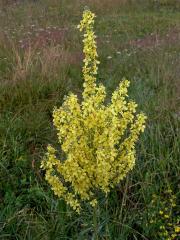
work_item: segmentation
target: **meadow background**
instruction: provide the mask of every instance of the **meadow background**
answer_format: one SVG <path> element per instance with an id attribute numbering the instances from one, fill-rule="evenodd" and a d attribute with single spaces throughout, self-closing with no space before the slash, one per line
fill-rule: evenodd
<path id="1" fill-rule="evenodd" d="M 98 231 L 99 239 L 123 240 L 160 239 L 168 239 L 158 234 L 161 228 L 166 225 L 166 221 L 159 212 L 163 211 L 169 214 L 169 223 L 178 225 L 180 211 L 178 201 L 180 194 L 180 140 L 179 136 L 180 106 L 179 102 L 180 84 L 180 2 L 176 0 L 87 0 L 26 0 L 22 1 L 0 0 L 0 7 L 0 239 L 6 240 L 37 240 L 80 239 L 85 240 L 94 239 L 94 229 L 92 217 L 92 209 L 84 203 L 84 209 L 80 215 L 75 214 L 62 200 L 57 199 L 44 179 L 44 173 L 39 167 L 48 143 L 57 144 L 56 132 L 52 125 L 52 113 L 54 106 L 60 106 L 64 96 L 71 90 L 81 98 L 82 88 L 82 37 L 76 27 L 80 20 L 85 6 L 87 6 L 97 15 L 95 32 L 97 36 L 99 58 L 101 63 L 97 80 L 107 87 L 109 97 L 120 81 L 124 76 L 131 81 L 131 85 L 129 94 L 139 105 L 139 109 L 145 112 L 148 117 L 147 127 L 137 146 L 137 159 L 135 168 L 117 187 L 109 196 L 106 208 L 103 197 L 99 199 L 98 216 Z M 176 204 L 173 208 L 170 203 L 171 199 L 176 197 Z M 173 227 L 168 226 L 168 235 L 173 232 Z M 177 233 L 177 237 L 169 239 L 180 239 Z"/>

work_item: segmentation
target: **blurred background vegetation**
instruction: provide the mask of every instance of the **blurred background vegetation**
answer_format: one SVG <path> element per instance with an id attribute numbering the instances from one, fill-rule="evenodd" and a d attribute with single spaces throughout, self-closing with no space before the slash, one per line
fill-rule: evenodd
<path id="1" fill-rule="evenodd" d="M 60 106 L 64 96 L 71 90 L 81 98 L 82 86 L 82 37 L 76 27 L 80 20 L 84 7 L 88 6 L 97 16 L 96 21 L 96 30 L 98 46 L 98 51 L 101 63 L 98 78 L 107 88 L 109 96 L 124 76 L 131 81 L 130 95 L 139 105 L 139 109 L 145 112 L 148 116 L 148 121 L 146 129 L 138 145 L 136 167 L 117 187 L 108 197 L 108 207 L 104 209 L 104 199 L 100 197 L 100 202 L 98 210 L 98 229 L 99 239 L 126 240 L 157 239 L 180 239 L 178 233 L 173 237 L 174 229 L 179 223 L 179 210 L 178 198 L 180 194 L 180 140 L 179 136 L 180 106 L 179 102 L 180 84 L 180 2 L 176 0 L 81 0 L 0 0 L 0 138 L 0 239 L 20 240 L 24 239 L 33 240 L 79 239 L 86 240 L 93 239 L 93 231 L 92 210 L 84 204 L 84 210 L 80 216 L 76 215 L 63 201 L 56 198 L 44 180 L 44 174 L 39 168 L 41 160 L 46 150 L 47 142 L 57 146 L 56 133 L 52 125 L 52 111 L 54 106 Z M 168 212 L 169 219 L 163 219 L 162 212 Z M 169 204 L 171 198 L 176 204 Z M 168 235 L 164 235 L 163 228 L 167 231 Z"/>

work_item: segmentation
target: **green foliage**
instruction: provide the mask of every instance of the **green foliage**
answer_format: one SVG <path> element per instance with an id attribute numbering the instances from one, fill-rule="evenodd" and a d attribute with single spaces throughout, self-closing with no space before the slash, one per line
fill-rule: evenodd
<path id="1" fill-rule="evenodd" d="M 56 0 L 42 0 L 38 1 L 28 1 L 15 5 L 8 5 L 5 10 L 1 9 L 0 14 L 1 19 L 0 24 L 1 31 L 0 36 L 0 194 L 0 239 L 6 240 L 15 239 L 21 240 L 58 239 L 92 239 L 94 228 L 91 217 L 91 209 L 85 204 L 81 216 L 74 215 L 64 202 L 55 198 L 44 181 L 43 173 L 39 170 L 40 162 L 46 150 L 46 144 L 51 143 L 58 149 L 55 142 L 55 132 L 52 127 L 52 110 L 53 106 L 62 104 L 64 95 L 71 90 L 81 98 L 82 86 L 82 80 L 80 68 L 82 58 L 79 54 L 81 49 L 78 31 L 74 29 L 81 16 L 84 6 L 81 1 L 62 0 L 61 4 Z M 164 196 L 164 186 L 171 186 L 174 194 L 177 198 L 177 204 L 176 211 L 179 211 L 179 160 L 180 152 L 178 95 L 179 97 L 179 41 L 171 41 L 176 36 L 173 31 L 179 28 L 179 15 L 178 8 L 171 4 L 167 6 L 158 5 L 149 1 L 126 1 L 122 6 L 119 1 L 91 1 L 87 1 L 90 7 L 98 16 L 97 21 L 98 43 L 101 66 L 99 70 L 98 79 L 106 86 L 108 100 L 123 76 L 131 80 L 129 95 L 138 102 L 140 109 L 148 114 L 148 122 L 146 130 L 141 138 L 137 150 L 138 156 L 136 167 L 126 179 L 120 183 L 110 195 L 106 203 L 100 195 L 98 214 L 98 229 L 99 239 L 146 240 L 152 238 L 146 224 L 147 215 L 159 211 L 158 204 L 151 208 L 150 204 L 153 194 Z M 53 41 L 42 49 L 36 49 L 26 74 L 19 70 L 21 65 L 18 65 L 17 56 L 21 56 L 22 69 L 26 69 L 27 55 L 26 49 L 20 49 L 19 41 L 27 37 L 27 32 L 31 32 L 31 25 L 35 25 L 36 34 L 47 27 L 64 27 L 69 30 L 57 47 Z M 169 40 L 155 47 L 153 43 L 149 46 L 138 47 L 130 44 L 130 40 L 135 40 L 147 38 L 153 33 L 158 34 L 163 38 L 169 33 Z M 2 34 L 5 30 L 7 38 Z M 155 235 L 153 239 L 160 240 Z M 42 64 L 47 67 L 42 69 Z"/>

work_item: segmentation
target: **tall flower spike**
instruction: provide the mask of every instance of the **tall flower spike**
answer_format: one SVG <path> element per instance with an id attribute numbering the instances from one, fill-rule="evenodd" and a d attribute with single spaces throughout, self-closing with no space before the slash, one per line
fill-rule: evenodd
<path id="1" fill-rule="evenodd" d="M 84 45 L 83 52 L 85 56 L 84 60 L 84 64 L 83 71 L 84 82 L 83 87 L 84 85 L 84 90 L 83 94 L 84 100 L 94 94 L 95 94 L 96 84 L 96 76 L 98 68 L 99 61 L 96 59 L 98 58 L 96 42 L 96 37 L 94 31 L 93 32 L 94 26 L 94 22 L 95 14 L 89 11 L 89 10 L 85 10 L 83 14 L 83 18 L 78 27 L 80 31 L 84 31 L 84 39 L 83 41 Z"/>
<path id="2" fill-rule="evenodd" d="M 53 112 L 53 123 L 57 130 L 58 140 L 61 145 L 60 160 L 56 157 L 56 151 L 52 146 L 48 146 L 46 155 L 42 162 L 42 168 L 46 171 L 45 178 L 51 186 L 52 189 L 57 196 L 64 199 L 75 211 L 80 212 L 82 202 L 87 201 L 94 207 L 97 203 L 97 192 L 102 191 L 105 195 L 123 179 L 134 166 L 135 162 L 135 144 L 139 137 L 140 132 L 144 131 L 146 116 L 142 113 L 136 115 L 137 104 L 132 101 L 128 101 L 128 94 L 129 80 L 123 80 L 112 95 L 111 102 L 108 106 L 103 103 L 106 96 L 106 92 L 105 88 L 102 84 L 97 87 L 96 80 L 96 76 L 98 68 L 96 38 L 93 29 L 95 16 L 91 11 L 87 10 L 83 12 L 83 18 L 79 26 L 80 31 L 84 31 L 84 47 L 83 51 L 85 56 L 83 70 L 84 83 L 83 100 L 79 105 L 77 96 L 73 94 L 69 94 L 60 108 L 55 108 Z"/>

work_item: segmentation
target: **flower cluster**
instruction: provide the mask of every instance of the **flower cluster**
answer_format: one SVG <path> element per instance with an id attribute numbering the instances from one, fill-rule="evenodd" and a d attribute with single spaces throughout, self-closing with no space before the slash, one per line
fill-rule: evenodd
<path id="1" fill-rule="evenodd" d="M 101 85 L 97 86 L 96 81 L 96 77 L 99 61 L 97 60 L 96 37 L 93 31 L 95 15 L 91 11 L 87 10 L 83 12 L 83 18 L 79 26 L 80 31 L 84 31 L 84 47 L 83 51 L 85 56 L 83 71 L 84 82 L 83 101 L 79 104 L 77 96 L 72 93 L 65 98 L 63 105 L 59 108 L 55 108 L 53 114 L 53 123 L 57 130 L 58 139 L 61 145 L 61 152 L 58 154 L 56 150 L 51 146 L 48 147 L 46 156 L 42 162 L 42 167 L 46 172 L 45 177 L 57 197 L 62 197 L 72 208 L 78 212 L 80 211 L 82 201 L 87 201 L 93 206 L 97 204 L 96 194 L 99 190 L 106 194 L 132 169 L 135 163 L 135 143 L 137 142 L 140 132 L 144 132 L 146 116 L 142 113 L 135 115 L 137 105 L 134 101 L 128 100 L 128 94 L 129 81 L 124 79 L 112 95 L 111 102 L 106 105 L 104 103 L 106 96 L 105 86 Z M 60 156 L 60 159 L 56 156 Z"/>
<path id="2" fill-rule="evenodd" d="M 151 203 L 149 207 L 148 206 L 149 214 L 149 223 L 146 225 L 151 229 L 151 233 L 152 235 L 154 231 L 154 236 L 159 237 L 158 239 L 165 240 L 174 240 L 179 239 L 180 235 L 180 220 L 176 202 L 176 196 L 173 194 L 171 189 L 169 187 L 169 189 L 165 191 L 162 195 L 163 196 L 153 195 Z"/>

